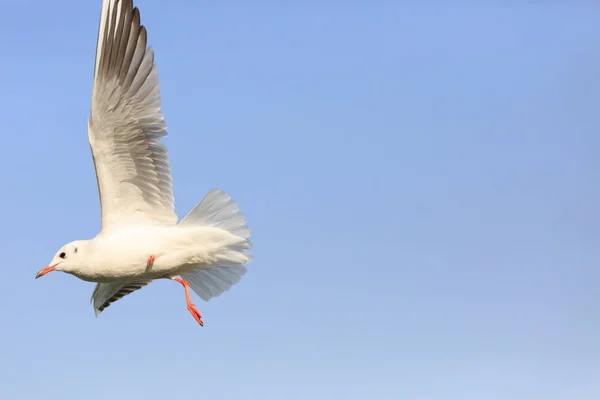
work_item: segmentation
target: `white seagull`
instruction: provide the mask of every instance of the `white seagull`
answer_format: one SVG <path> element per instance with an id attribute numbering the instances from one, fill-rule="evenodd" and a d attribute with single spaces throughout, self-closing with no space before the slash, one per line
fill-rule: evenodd
<path id="1" fill-rule="evenodd" d="M 73 241 L 60 249 L 47 267 L 38 272 L 36 279 L 52 271 L 60 271 L 71 274 L 82 280 L 97 283 L 92 296 L 93 305 L 97 316 L 112 303 L 156 279 L 171 279 L 183 285 L 188 309 L 198 323 L 203 325 L 200 313 L 190 300 L 189 287 L 201 298 L 207 301 L 229 289 L 240 280 L 247 270 L 244 264 L 251 261 L 249 233 L 245 218 L 234 201 L 222 191 L 213 188 L 179 223 L 174 208 L 171 174 L 167 150 L 160 140 L 167 132 L 161 108 L 158 76 L 152 49 L 147 46 L 147 31 L 140 23 L 140 13 L 130 0 L 103 0 L 97 45 L 88 136 L 96 173 L 100 200 L 102 225 L 100 233 L 94 239 Z"/>

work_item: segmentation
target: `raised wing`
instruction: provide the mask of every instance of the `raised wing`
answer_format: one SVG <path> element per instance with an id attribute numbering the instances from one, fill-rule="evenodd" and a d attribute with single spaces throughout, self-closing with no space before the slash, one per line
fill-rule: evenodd
<path id="1" fill-rule="evenodd" d="M 91 299 L 96 315 L 97 316 L 101 314 L 103 310 L 110 306 L 111 304 L 125 296 L 147 285 L 151 281 L 139 281 L 125 284 L 115 283 L 100 283 L 96 285 Z"/>
<path id="2" fill-rule="evenodd" d="M 152 49 L 147 46 L 147 31 L 140 23 L 139 9 L 133 7 L 132 0 L 103 0 L 97 47 L 91 110 L 88 126 L 88 137 L 96 171 L 101 206 L 102 232 L 130 225 L 173 225 L 178 222 L 174 207 L 170 166 L 167 149 L 159 140 L 168 134 L 161 109 L 158 75 Z"/>

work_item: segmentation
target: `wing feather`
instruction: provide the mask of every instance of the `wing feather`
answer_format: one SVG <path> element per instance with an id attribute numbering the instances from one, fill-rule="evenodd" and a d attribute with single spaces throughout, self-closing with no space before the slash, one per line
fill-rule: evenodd
<path id="1" fill-rule="evenodd" d="M 174 206 L 170 165 L 167 148 L 160 140 L 168 134 L 162 113 L 158 75 L 154 59 L 154 52 L 147 44 L 147 31 L 141 24 L 139 9 L 133 7 L 133 0 L 104 0 L 98 36 L 91 110 L 88 125 L 88 136 L 96 173 L 101 207 L 103 232 L 131 225 L 174 225 L 177 221 Z"/>
<path id="2" fill-rule="evenodd" d="M 98 283 L 95 288 L 91 300 L 95 309 L 96 316 L 100 315 L 103 311 L 113 303 L 126 296 L 127 295 L 148 285 L 151 281 L 138 281 L 124 284 L 116 283 Z"/>

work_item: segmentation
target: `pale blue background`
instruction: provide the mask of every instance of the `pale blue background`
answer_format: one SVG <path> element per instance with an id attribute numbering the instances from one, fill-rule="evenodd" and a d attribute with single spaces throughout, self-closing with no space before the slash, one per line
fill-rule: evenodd
<path id="1" fill-rule="evenodd" d="M 229 192 L 247 215 L 253 235 L 255 259 L 248 274 L 232 290 L 207 304 L 194 297 L 207 325 L 200 329 L 186 310 L 181 285 L 161 280 L 113 305 L 97 320 L 88 301 L 94 286 L 58 272 L 37 281 L 33 277 L 66 241 L 93 237 L 99 229 L 99 208 L 95 178 L 86 135 L 100 1 L 0 1 L 1 179 L 0 400 L 52 399 L 363 399 L 460 400 L 600 399 L 600 28 L 600 7 L 588 2 L 547 2 L 547 6 L 461 2 L 427 7 L 379 1 L 234 2 L 137 0 L 159 66 L 178 214 L 182 216 L 214 186 Z"/>

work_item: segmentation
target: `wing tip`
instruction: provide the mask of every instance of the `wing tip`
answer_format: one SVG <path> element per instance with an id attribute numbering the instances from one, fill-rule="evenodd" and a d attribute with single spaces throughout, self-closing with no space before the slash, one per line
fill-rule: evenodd
<path id="1" fill-rule="evenodd" d="M 113 75 L 120 75 L 123 71 L 123 69 L 128 70 L 127 61 L 131 62 L 131 59 L 124 60 L 125 56 L 133 50 L 135 53 L 142 43 L 144 48 L 147 47 L 147 32 L 145 27 L 141 23 L 141 18 L 139 8 L 134 6 L 132 0 L 105 0 L 103 1 L 96 46 L 96 58 L 94 74 L 94 83 L 98 81 Z M 118 61 L 124 65 L 115 65 Z"/>

